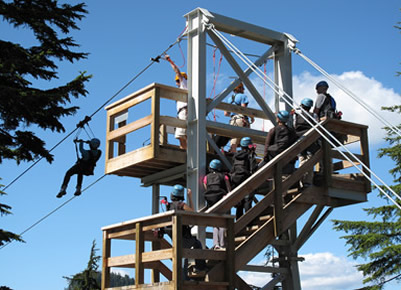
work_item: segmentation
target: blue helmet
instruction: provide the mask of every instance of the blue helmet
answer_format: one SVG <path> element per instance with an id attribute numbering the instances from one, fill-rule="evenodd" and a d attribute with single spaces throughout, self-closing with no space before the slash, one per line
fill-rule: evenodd
<path id="1" fill-rule="evenodd" d="M 302 105 L 306 107 L 311 108 L 313 105 L 313 100 L 309 98 L 304 98 L 301 102 Z"/>
<path id="2" fill-rule="evenodd" d="M 288 111 L 282 110 L 278 112 L 277 115 L 278 119 L 282 122 L 287 122 L 289 118 L 290 114 L 289 115 Z"/>
<path id="3" fill-rule="evenodd" d="M 248 147 L 248 146 L 253 144 L 252 139 L 249 137 L 243 137 L 240 141 L 240 146 L 243 147 Z"/>
<path id="4" fill-rule="evenodd" d="M 320 87 L 327 87 L 328 89 L 329 86 L 327 82 L 325 81 L 321 81 L 316 84 L 316 89 L 318 89 Z"/>
<path id="5" fill-rule="evenodd" d="M 184 187 L 182 185 L 178 184 L 176 184 L 175 186 L 174 184 L 173 191 L 172 190 L 171 195 L 175 197 L 183 200 L 184 198 Z"/>
<path id="6" fill-rule="evenodd" d="M 90 140 L 89 144 L 92 149 L 97 149 L 100 145 L 100 140 L 96 138 L 94 138 Z"/>
<path id="7" fill-rule="evenodd" d="M 209 167 L 212 169 L 219 171 L 222 169 L 222 165 L 221 161 L 217 159 L 214 159 L 210 162 Z"/>

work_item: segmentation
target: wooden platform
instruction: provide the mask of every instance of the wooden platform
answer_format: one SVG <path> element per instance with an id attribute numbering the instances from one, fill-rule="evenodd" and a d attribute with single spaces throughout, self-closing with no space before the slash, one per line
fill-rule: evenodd
<path id="1" fill-rule="evenodd" d="M 172 144 L 169 140 L 173 139 L 174 127 L 186 128 L 186 122 L 178 119 L 174 116 L 168 116 L 160 115 L 161 109 L 161 99 L 169 100 L 175 108 L 175 101 L 187 101 L 187 91 L 169 86 L 154 83 L 106 107 L 107 113 L 106 156 L 105 173 L 110 174 L 140 178 L 144 185 L 148 186 L 155 182 L 165 185 L 171 185 L 177 183 L 185 184 L 186 164 L 186 151 L 179 148 L 177 144 Z M 367 130 L 367 126 L 353 123 L 335 120 L 329 120 L 324 124 L 328 130 L 342 134 L 347 135 L 348 139 L 347 143 L 360 142 L 360 151 L 357 155 L 363 162 L 369 166 Z M 254 143 L 263 147 L 267 133 L 263 131 L 238 127 L 215 121 L 206 121 L 207 131 L 210 135 L 215 134 L 232 138 L 251 137 Z M 225 110 L 250 116 L 264 120 L 268 120 L 262 111 L 250 108 L 246 108 L 225 103 L 220 103 L 215 109 L 220 110 Z M 343 170 L 353 165 L 334 149 L 330 153 L 329 157 L 333 159 L 333 171 Z M 128 140 L 136 141 L 139 139 L 148 140 L 148 144 L 132 150 L 128 150 L 131 144 Z M 146 101 L 151 108 L 149 115 L 139 114 L 133 110 L 139 106 L 140 113 L 144 110 L 140 107 Z M 210 147 L 206 159 L 218 158 L 213 149 Z M 141 131 L 144 127 L 149 128 L 149 135 L 145 137 Z"/>

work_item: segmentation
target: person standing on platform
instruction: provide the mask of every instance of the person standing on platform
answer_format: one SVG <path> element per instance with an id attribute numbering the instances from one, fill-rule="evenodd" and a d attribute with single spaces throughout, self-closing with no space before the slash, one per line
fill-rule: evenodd
<path id="1" fill-rule="evenodd" d="M 176 75 L 175 80 L 177 87 L 187 90 L 187 75 L 185 72 L 181 72 L 177 66 L 171 59 L 169 55 L 165 55 L 165 60 L 167 60 L 171 65 Z M 178 128 L 178 126 L 175 130 L 175 138 L 179 140 L 181 149 L 187 149 L 187 140 L 186 129 L 184 128 Z M 185 120 L 187 120 L 188 116 L 187 102 L 177 101 L 176 106 L 178 119 Z"/>
<path id="2" fill-rule="evenodd" d="M 237 87 L 234 88 L 234 93 L 228 101 L 231 104 L 243 107 L 247 107 L 249 103 L 248 97 L 244 93 L 244 86 L 241 82 Z M 231 118 L 229 124 L 235 126 L 241 127 L 250 128 L 250 124 L 254 123 L 254 118 L 241 114 L 233 113 L 226 111 L 224 113 L 225 116 L 230 116 Z M 240 140 L 240 138 L 231 139 L 231 146 L 230 150 L 233 154 L 237 151 L 237 147 Z"/>

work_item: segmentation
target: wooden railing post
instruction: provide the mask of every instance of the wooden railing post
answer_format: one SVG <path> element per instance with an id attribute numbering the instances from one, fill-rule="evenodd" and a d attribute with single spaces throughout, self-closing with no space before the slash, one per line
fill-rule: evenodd
<path id="1" fill-rule="evenodd" d="M 175 215 L 171 218 L 173 218 L 172 232 L 173 248 L 173 279 L 174 289 L 182 289 L 183 274 L 182 263 L 182 217 L 179 215 Z"/>
<path id="2" fill-rule="evenodd" d="M 368 134 L 367 129 L 362 129 L 361 132 L 360 141 L 362 160 L 361 160 L 369 169 L 370 167 L 369 151 Z M 365 182 L 366 192 L 371 192 L 371 183 L 367 178 Z M 371 174 L 370 173 L 367 169 L 363 168 L 363 172 L 369 176 L 370 178 Z"/>
<path id="3" fill-rule="evenodd" d="M 156 87 L 155 89 L 154 87 L 154 93 L 152 97 L 152 104 L 151 113 L 153 121 L 151 124 L 151 142 L 153 150 L 153 157 L 157 157 L 159 153 L 159 137 L 160 131 L 159 133 L 160 127 L 160 88 Z"/>
<path id="4" fill-rule="evenodd" d="M 281 162 L 277 162 L 275 166 L 274 175 L 274 185 L 275 189 L 274 194 L 274 206 L 275 228 L 275 236 L 277 236 L 282 232 L 283 228 L 283 206 L 282 185 L 282 164 Z"/>
<path id="5" fill-rule="evenodd" d="M 235 281 L 235 242 L 234 225 L 234 221 L 231 217 L 226 219 L 227 228 L 226 235 L 227 233 L 226 242 L 227 242 L 226 247 L 226 264 L 225 279 L 229 284 L 228 290 L 229 289 L 234 289 Z"/>
<path id="6" fill-rule="evenodd" d="M 111 251 L 111 240 L 106 236 L 108 236 L 108 232 L 107 231 L 103 231 L 103 252 L 102 257 L 103 255 L 102 262 L 102 274 L 101 289 L 104 289 L 110 287 L 110 267 L 108 267 L 108 258 L 110 257 Z"/>
<path id="7" fill-rule="evenodd" d="M 329 143 L 325 140 L 322 140 L 323 157 L 322 160 L 323 166 L 322 166 L 324 182 L 324 185 L 326 188 L 331 186 L 332 184 L 332 164 L 331 151 L 331 147 Z"/>
<path id="8" fill-rule="evenodd" d="M 135 284 L 136 286 L 140 285 L 144 283 L 144 266 L 142 262 L 142 256 L 144 249 L 144 237 L 142 229 L 142 224 L 140 223 L 136 223 L 135 232 L 135 241 L 136 245 L 135 260 Z"/>

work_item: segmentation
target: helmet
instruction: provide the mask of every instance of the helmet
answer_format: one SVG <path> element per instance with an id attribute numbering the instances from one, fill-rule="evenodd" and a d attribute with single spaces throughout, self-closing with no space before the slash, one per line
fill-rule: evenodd
<path id="1" fill-rule="evenodd" d="M 184 198 L 184 187 L 182 185 L 178 184 L 176 184 L 175 186 L 174 184 L 173 191 L 172 190 L 171 195 L 175 197 L 183 200 Z"/>
<path id="2" fill-rule="evenodd" d="M 185 72 L 181 72 L 181 76 L 187 80 L 187 74 Z M 179 80 L 179 78 L 176 74 L 175 79 L 175 81 Z"/>
<path id="3" fill-rule="evenodd" d="M 221 161 L 217 159 L 214 159 L 210 162 L 209 167 L 212 169 L 219 171 L 222 169 L 222 165 Z"/>
<path id="4" fill-rule="evenodd" d="M 250 137 L 243 137 L 240 141 L 240 146 L 243 147 L 248 147 L 248 146 L 253 144 L 253 143 Z"/>
<path id="5" fill-rule="evenodd" d="M 280 111 L 277 114 L 278 119 L 282 122 L 287 122 L 289 118 L 289 116 L 290 116 L 288 112 L 284 110 Z"/>
<path id="6" fill-rule="evenodd" d="M 241 83 L 235 87 L 234 90 L 235 91 L 239 91 L 244 89 L 244 87 L 243 83 Z"/>
<path id="7" fill-rule="evenodd" d="M 313 105 L 313 100 L 309 98 L 304 98 L 301 102 L 302 105 L 306 107 L 311 108 Z"/>
<path id="8" fill-rule="evenodd" d="M 100 140 L 96 138 L 94 138 L 90 140 L 89 144 L 92 149 L 97 149 L 100 145 Z"/>
<path id="9" fill-rule="evenodd" d="M 321 81 L 316 84 L 316 89 L 318 89 L 320 87 L 327 87 L 328 89 L 329 86 L 327 82 L 325 81 Z"/>

